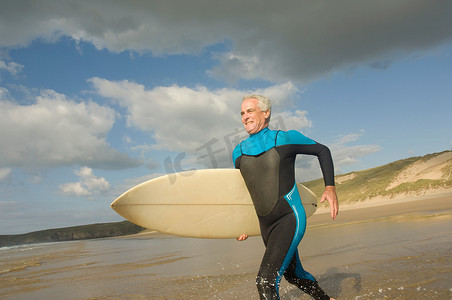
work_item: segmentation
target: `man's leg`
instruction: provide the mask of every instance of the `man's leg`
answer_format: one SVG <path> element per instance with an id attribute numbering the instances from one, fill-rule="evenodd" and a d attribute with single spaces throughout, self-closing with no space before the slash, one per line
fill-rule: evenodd
<path id="1" fill-rule="evenodd" d="M 298 251 L 296 251 L 289 266 L 284 274 L 285 279 L 290 283 L 295 285 L 304 292 L 308 294 L 317 300 L 330 300 L 330 298 L 319 286 L 316 280 L 311 274 L 304 270 L 299 259 Z"/>

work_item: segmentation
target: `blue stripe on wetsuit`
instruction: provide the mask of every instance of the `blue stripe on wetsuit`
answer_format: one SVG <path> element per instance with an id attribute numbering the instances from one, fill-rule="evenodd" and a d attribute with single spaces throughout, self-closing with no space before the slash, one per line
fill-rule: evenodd
<path id="1" fill-rule="evenodd" d="M 303 278 L 315 281 L 315 278 L 311 274 L 304 270 L 299 259 L 297 248 L 303 237 L 306 229 L 307 218 L 306 217 L 306 213 L 301 200 L 296 183 L 292 190 L 284 197 L 293 210 L 296 220 L 296 228 L 293 240 L 288 252 L 288 253 L 278 274 L 278 280 L 278 285 L 285 271 L 289 265 L 294 254 L 298 254 L 296 256 L 297 261 L 296 274 L 299 278 Z"/>

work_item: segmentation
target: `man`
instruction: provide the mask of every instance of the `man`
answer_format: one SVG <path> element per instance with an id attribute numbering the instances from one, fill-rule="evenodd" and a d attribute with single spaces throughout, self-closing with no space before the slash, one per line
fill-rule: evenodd
<path id="1" fill-rule="evenodd" d="M 334 220 L 338 212 L 338 202 L 334 184 L 334 169 L 330 152 L 328 148 L 306 137 L 297 131 L 273 131 L 268 128 L 271 112 L 271 103 L 268 98 L 258 95 L 249 95 L 244 97 L 241 107 L 242 123 L 250 136 L 234 148 L 233 155 L 234 166 L 240 170 L 251 196 L 260 223 L 261 233 L 266 249 L 256 280 L 257 286 L 261 299 L 279 299 L 279 284 L 283 275 L 288 282 L 297 286 L 304 292 L 316 299 L 332 299 L 321 289 L 313 276 L 303 269 L 298 256 L 297 247 L 303 237 L 306 227 L 306 215 L 299 196 L 295 180 L 295 159 L 297 154 L 316 155 L 318 158 L 325 182 L 325 191 L 322 196 L 321 202 L 328 201 L 331 209 L 331 216 Z M 243 235 L 238 238 L 239 241 L 245 240 L 248 236 Z"/>

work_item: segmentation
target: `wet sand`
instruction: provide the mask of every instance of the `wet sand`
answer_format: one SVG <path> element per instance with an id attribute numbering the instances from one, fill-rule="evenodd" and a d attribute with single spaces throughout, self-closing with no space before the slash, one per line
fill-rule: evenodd
<path id="1" fill-rule="evenodd" d="M 0 299 L 258 299 L 254 279 L 264 250 L 260 237 L 254 237 L 242 242 L 231 240 L 213 240 L 182 238 L 155 233 L 146 233 L 126 237 L 22 246 L 9 248 L 0 248 Z M 317 214 L 308 220 L 308 229 L 299 248 L 303 266 L 318 279 L 321 286 L 333 296 L 339 299 L 452 299 L 452 194 L 401 203 L 341 211 L 337 220 L 332 222 L 327 213 Z M 280 292 L 282 299 L 311 299 L 283 280 Z"/>

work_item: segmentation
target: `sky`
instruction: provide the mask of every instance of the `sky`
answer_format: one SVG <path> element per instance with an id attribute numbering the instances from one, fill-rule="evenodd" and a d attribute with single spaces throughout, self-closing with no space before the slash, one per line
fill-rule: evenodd
<path id="1" fill-rule="evenodd" d="M 112 201 L 130 188 L 147 180 L 181 171 L 232 167 L 231 153 L 234 146 L 247 136 L 239 119 L 242 95 L 261 94 L 270 98 L 273 103 L 271 129 L 297 130 L 331 149 L 337 175 L 372 168 L 398 160 L 452 149 L 452 2 L 447 0 L 317 1 L 256 1 L 167 0 L 163 1 L 49 1 L 2 0 L 0 4 L 0 234 L 18 234 L 44 229 L 124 220 L 109 207 Z M 298 182 L 321 178 L 318 163 L 314 157 L 299 157 L 296 165 Z"/>

